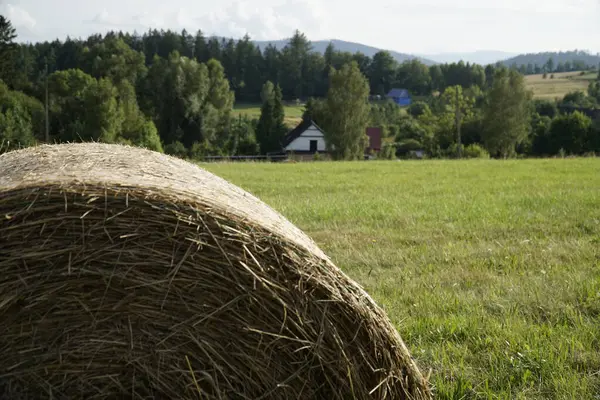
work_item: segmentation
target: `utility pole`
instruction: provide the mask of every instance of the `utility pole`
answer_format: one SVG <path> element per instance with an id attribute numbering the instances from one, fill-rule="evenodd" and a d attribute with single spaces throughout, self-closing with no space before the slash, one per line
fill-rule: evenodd
<path id="1" fill-rule="evenodd" d="M 49 124 L 49 105 L 48 84 L 48 65 L 46 61 L 45 66 L 45 139 L 46 143 L 50 143 Z"/>

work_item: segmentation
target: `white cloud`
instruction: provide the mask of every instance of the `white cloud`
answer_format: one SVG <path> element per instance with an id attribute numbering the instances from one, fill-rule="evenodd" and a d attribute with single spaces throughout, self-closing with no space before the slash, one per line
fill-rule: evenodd
<path id="1" fill-rule="evenodd" d="M 274 4 L 268 4 L 247 0 L 239 0 L 227 5 L 219 7 L 199 15 L 181 7 L 173 11 L 162 12 L 156 8 L 151 12 L 146 11 L 140 14 L 131 16 L 120 16 L 110 13 L 105 9 L 88 22 L 108 27 L 121 27 L 125 29 L 139 29 L 146 30 L 151 28 L 180 30 L 184 28 L 192 32 L 201 29 L 205 34 L 239 38 L 247 34 L 257 40 L 285 38 L 291 36 L 294 30 L 298 29 L 311 37 L 317 37 L 323 35 L 326 24 L 326 14 L 318 0 L 288 0 Z"/>
<path id="2" fill-rule="evenodd" d="M 10 3 L 2 4 L 0 2 L 0 12 L 8 18 L 11 22 L 14 27 L 19 28 L 25 28 L 29 30 L 33 30 L 36 26 L 37 23 L 35 19 L 30 15 L 28 11 L 16 5 Z"/>
<path id="3" fill-rule="evenodd" d="M 170 0 L 111 0 L 93 1 L 71 0 L 0 0 L 0 12 L 11 19 L 21 40 L 34 38 L 32 30 L 37 32 L 36 40 L 71 37 L 81 37 L 110 30 L 145 31 L 151 28 L 195 31 L 200 29 L 208 35 L 240 37 L 247 33 L 256 40 L 287 38 L 297 29 L 313 40 L 337 38 L 405 52 L 421 53 L 443 51 L 464 51 L 488 48 L 518 52 L 529 51 L 541 51 L 552 48 L 564 49 L 589 48 L 593 51 L 599 51 L 600 35 L 600 0 L 506 0 L 501 2 L 490 0 L 354 0 Z"/>
<path id="4" fill-rule="evenodd" d="M 11 23 L 16 30 L 19 37 L 29 41 L 33 41 L 40 38 L 40 34 L 37 28 L 37 22 L 26 9 L 13 3 L 4 3 L 0 1 L 0 14 L 4 15 Z"/>
<path id="5" fill-rule="evenodd" d="M 90 22 L 97 24 L 103 25 L 114 26 L 124 26 L 128 24 L 120 18 L 112 15 L 108 13 L 109 12 L 105 9 L 95 16 Z"/>

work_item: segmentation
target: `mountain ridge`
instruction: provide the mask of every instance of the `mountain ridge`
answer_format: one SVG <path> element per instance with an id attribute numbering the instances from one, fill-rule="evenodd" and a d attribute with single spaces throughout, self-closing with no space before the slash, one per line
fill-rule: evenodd
<path id="1" fill-rule="evenodd" d="M 388 51 L 396 61 L 401 63 L 409 60 L 416 59 L 429 66 L 436 64 L 438 63 L 434 61 L 417 55 L 409 54 L 387 49 L 383 49 L 355 42 L 346 41 L 338 39 L 332 39 L 328 40 L 322 40 L 310 41 L 314 51 L 323 54 L 330 43 L 332 43 L 335 49 L 339 51 L 347 51 L 353 53 L 360 52 L 370 57 L 380 51 Z M 258 46 L 262 50 L 270 44 L 279 49 L 283 48 L 288 43 L 288 39 L 283 39 L 279 40 L 269 40 L 259 41 L 253 40 L 252 42 Z"/>

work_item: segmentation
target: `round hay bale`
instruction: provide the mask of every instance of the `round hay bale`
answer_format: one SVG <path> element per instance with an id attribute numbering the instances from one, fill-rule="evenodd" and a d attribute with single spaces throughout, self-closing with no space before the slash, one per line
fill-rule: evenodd
<path id="1" fill-rule="evenodd" d="M 393 325 L 363 289 L 341 272 L 305 234 L 255 197 L 191 163 L 154 152 L 125 146 L 93 143 L 39 146 L 0 155 L 0 395 L 12 399 L 39 398 L 84 398 L 335 399 L 430 399 L 430 390 Z"/>

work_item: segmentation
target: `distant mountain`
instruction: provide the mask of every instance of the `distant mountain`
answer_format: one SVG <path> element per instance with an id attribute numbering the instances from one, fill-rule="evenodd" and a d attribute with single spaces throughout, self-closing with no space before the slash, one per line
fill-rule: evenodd
<path id="1" fill-rule="evenodd" d="M 371 57 L 383 49 L 378 48 L 358 43 L 344 41 L 335 39 L 330 41 L 328 40 L 312 41 L 313 50 L 320 53 L 324 53 L 329 43 L 333 44 L 336 50 L 341 51 L 354 53 L 359 52 Z M 389 50 L 387 50 L 397 61 L 401 63 L 408 60 L 417 59 L 427 65 L 433 65 L 437 62 L 425 58 Z M 279 49 L 283 48 L 288 42 L 288 40 L 274 40 L 272 41 L 254 41 L 254 43 L 262 49 L 271 44 Z"/>
<path id="2" fill-rule="evenodd" d="M 583 62 L 585 66 L 598 66 L 600 63 L 600 53 L 595 55 L 585 51 L 574 50 L 576 51 L 558 52 L 547 52 L 523 54 L 504 60 L 503 65 L 510 66 L 516 63 L 518 66 L 530 64 L 542 66 L 546 64 L 551 57 L 555 67 L 560 63 L 564 64 L 568 62 L 572 64 L 576 62 Z"/>
<path id="3" fill-rule="evenodd" d="M 452 63 L 462 61 L 466 63 L 485 65 L 496 63 L 518 55 L 518 53 L 513 53 L 491 50 L 477 50 L 479 51 L 461 53 L 459 52 L 453 53 L 453 52 L 433 54 L 419 54 L 423 57 L 439 63 Z"/>

